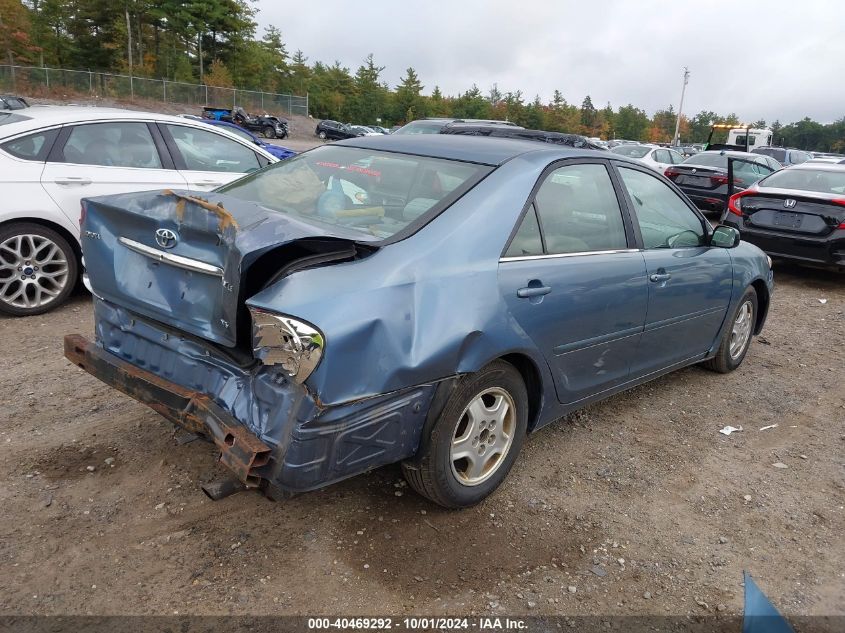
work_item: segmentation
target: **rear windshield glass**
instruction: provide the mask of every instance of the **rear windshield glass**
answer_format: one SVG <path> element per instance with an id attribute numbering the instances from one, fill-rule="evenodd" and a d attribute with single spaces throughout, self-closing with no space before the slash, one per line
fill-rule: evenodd
<path id="1" fill-rule="evenodd" d="M 10 124 L 28 120 L 31 118 L 29 117 L 9 111 L 0 111 L 0 125 Z"/>
<path id="2" fill-rule="evenodd" d="M 402 127 L 394 133 L 397 134 L 437 134 L 445 126 L 446 122 L 442 121 L 417 121 L 408 124 Z"/>
<path id="3" fill-rule="evenodd" d="M 765 148 L 763 149 L 755 150 L 755 154 L 756 153 L 767 155 L 781 162 L 785 161 L 786 155 L 786 151 L 782 149 Z"/>
<path id="4" fill-rule="evenodd" d="M 641 158 L 646 156 L 653 148 L 635 145 L 625 144 L 612 148 L 612 152 L 625 156 L 633 158 Z"/>
<path id="5" fill-rule="evenodd" d="M 324 146 L 271 166 L 223 187 L 218 190 L 235 197 L 255 202 L 269 209 L 313 222 L 338 225 L 387 240 L 400 233 L 411 234 L 461 196 L 491 171 L 491 167 L 455 161 L 339 146 Z"/>
<path id="6" fill-rule="evenodd" d="M 778 171 L 760 181 L 759 186 L 788 189 L 829 194 L 845 194 L 845 170 L 801 169 L 790 168 Z"/>
<path id="7" fill-rule="evenodd" d="M 717 153 L 708 153 L 707 152 L 697 154 L 686 159 L 684 163 L 727 169 L 727 156 Z"/>

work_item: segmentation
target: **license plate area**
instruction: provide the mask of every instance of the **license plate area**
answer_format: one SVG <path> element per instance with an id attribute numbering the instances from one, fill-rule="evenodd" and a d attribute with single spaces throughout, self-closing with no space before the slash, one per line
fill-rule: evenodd
<path id="1" fill-rule="evenodd" d="M 774 213 L 773 224 L 778 227 L 796 229 L 801 227 L 802 219 L 803 215 L 798 213 L 782 212 L 779 211 Z"/>
<path id="2" fill-rule="evenodd" d="M 688 175 L 686 176 L 682 176 L 678 178 L 678 184 L 682 184 L 696 186 L 710 186 L 710 181 L 709 177 L 703 176 L 698 176 Z"/>

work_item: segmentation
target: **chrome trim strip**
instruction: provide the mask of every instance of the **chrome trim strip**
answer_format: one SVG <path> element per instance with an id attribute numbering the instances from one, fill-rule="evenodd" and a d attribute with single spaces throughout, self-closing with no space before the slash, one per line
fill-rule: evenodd
<path id="1" fill-rule="evenodd" d="M 521 256 L 501 257 L 499 260 L 500 263 L 504 262 L 523 261 L 572 257 L 578 256 L 601 255 L 623 253 L 632 253 L 641 252 L 641 249 L 619 249 L 615 250 L 589 251 L 580 252 L 526 256 Z"/>
<path id="2" fill-rule="evenodd" d="M 124 237 L 120 237 L 118 241 L 131 250 L 156 260 L 181 268 L 194 272 L 198 272 L 223 278 L 223 269 L 204 262 L 169 253 L 146 245 Z"/>

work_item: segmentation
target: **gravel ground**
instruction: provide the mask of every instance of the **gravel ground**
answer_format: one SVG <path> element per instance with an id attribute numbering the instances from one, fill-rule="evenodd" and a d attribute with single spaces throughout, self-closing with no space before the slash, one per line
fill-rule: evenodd
<path id="1" fill-rule="evenodd" d="M 61 338 L 66 333 L 92 334 L 90 298 L 82 293 L 56 312 L 26 319 L 0 318 L 0 480 L 0 614 L 374 614 L 677 614 L 739 614 L 742 610 L 742 572 L 746 569 L 786 615 L 845 615 L 845 280 L 834 274 L 783 267 L 776 268 L 777 290 L 764 336 L 755 340 L 741 369 L 725 376 L 692 367 L 617 396 L 553 424 L 530 438 L 503 488 L 479 506 L 460 512 L 443 511 L 415 495 L 404 485 L 398 467 L 387 467 L 318 492 L 277 503 L 250 492 L 212 503 L 198 485 L 224 475 L 211 446 L 199 441 L 180 445 L 172 426 L 152 411 L 109 388 L 63 359 Z M 717 433 L 726 423 L 744 428 L 728 437 Z"/>

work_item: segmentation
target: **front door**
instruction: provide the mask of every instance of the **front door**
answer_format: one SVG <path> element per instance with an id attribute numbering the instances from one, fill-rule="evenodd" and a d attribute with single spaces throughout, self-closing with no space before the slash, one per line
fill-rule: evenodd
<path id="1" fill-rule="evenodd" d="M 641 236 L 648 279 L 648 311 L 638 353 L 632 369 L 632 378 L 649 374 L 703 356 L 713 345 L 730 303 L 733 281 L 732 262 L 727 249 L 707 246 L 706 220 L 665 182 L 649 173 L 632 167 L 617 165 Z"/>
<path id="2" fill-rule="evenodd" d="M 545 357 L 554 376 L 559 401 L 566 404 L 574 403 L 627 381 L 645 319 L 648 295 L 644 261 L 641 252 L 629 248 L 629 239 L 618 200 L 606 165 L 602 160 L 589 163 L 567 164 L 548 172 L 499 265 L 500 289 L 512 315 Z"/>

